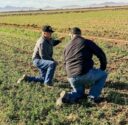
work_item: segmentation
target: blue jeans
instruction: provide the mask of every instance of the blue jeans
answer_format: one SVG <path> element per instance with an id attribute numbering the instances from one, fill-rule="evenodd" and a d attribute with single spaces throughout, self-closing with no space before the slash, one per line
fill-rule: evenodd
<path id="1" fill-rule="evenodd" d="M 76 101 L 81 98 L 82 98 L 85 92 L 85 87 L 88 83 L 90 87 L 91 85 L 90 93 L 89 91 L 89 96 L 93 96 L 95 98 L 99 97 L 99 96 L 101 92 L 103 87 L 104 87 L 107 76 L 107 73 L 106 72 L 99 69 L 92 69 L 86 74 L 81 76 L 77 76 L 72 78 L 68 78 L 68 82 L 69 81 L 71 86 L 73 90 L 73 91 L 70 92 L 66 94 L 66 96 L 64 98 L 70 101 Z"/>
<path id="2" fill-rule="evenodd" d="M 40 73 L 40 75 L 36 77 L 34 76 L 28 76 L 27 81 L 32 82 L 40 82 L 46 84 L 50 84 L 48 85 L 52 84 L 52 81 L 56 67 L 56 62 L 55 61 L 40 59 L 35 59 L 33 62 L 34 66 L 37 67 Z"/>

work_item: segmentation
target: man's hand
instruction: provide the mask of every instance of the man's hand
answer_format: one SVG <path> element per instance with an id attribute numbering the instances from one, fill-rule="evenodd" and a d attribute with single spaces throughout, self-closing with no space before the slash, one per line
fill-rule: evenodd
<path id="1" fill-rule="evenodd" d="M 54 61 L 57 66 L 58 64 L 58 62 L 56 61 Z"/>
<path id="2" fill-rule="evenodd" d="M 62 41 L 66 38 L 64 37 L 60 37 L 59 40 Z"/>

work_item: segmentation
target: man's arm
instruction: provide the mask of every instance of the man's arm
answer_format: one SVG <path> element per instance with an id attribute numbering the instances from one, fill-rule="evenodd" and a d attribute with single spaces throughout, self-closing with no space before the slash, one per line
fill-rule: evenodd
<path id="1" fill-rule="evenodd" d="M 53 40 L 53 46 L 59 45 L 58 44 L 62 41 L 58 40 Z"/>
<path id="2" fill-rule="evenodd" d="M 55 46 L 59 44 L 59 42 L 60 44 L 62 40 L 66 38 L 64 37 L 62 37 L 57 40 L 53 40 L 53 46 Z"/>
<path id="3" fill-rule="evenodd" d="M 101 48 L 93 42 L 91 41 L 87 42 L 89 43 L 89 46 L 94 54 L 99 58 L 100 64 L 100 68 L 101 70 L 105 70 L 106 68 L 107 63 L 107 59 L 105 54 Z"/>

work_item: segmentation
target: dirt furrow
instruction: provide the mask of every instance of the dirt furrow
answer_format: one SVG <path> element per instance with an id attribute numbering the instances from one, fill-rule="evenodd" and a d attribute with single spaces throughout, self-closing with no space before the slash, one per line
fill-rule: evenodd
<path id="1" fill-rule="evenodd" d="M 0 26 L 11 26 L 15 27 L 22 28 L 30 29 L 35 32 L 41 32 L 41 27 L 35 24 L 29 24 L 25 25 L 15 24 L 4 23 L 0 23 Z M 128 41 L 127 40 L 119 39 L 108 38 L 104 37 L 96 36 L 92 36 L 88 35 L 88 39 L 89 38 L 93 40 L 97 39 L 105 41 L 109 41 L 115 44 L 128 44 Z M 57 31 L 56 33 L 60 35 L 61 36 L 68 35 L 68 32 L 61 32 Z"/>

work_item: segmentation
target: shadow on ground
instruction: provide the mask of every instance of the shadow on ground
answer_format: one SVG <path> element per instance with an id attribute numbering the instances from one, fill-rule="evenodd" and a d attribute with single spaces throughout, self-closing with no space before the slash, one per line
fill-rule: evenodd
<path id="1" fill-rule="evenodd" d="M 115 83 L 111 81 L 110 81 L 106 83 L 106 87 L 111 88 L 118 90 L 128 90 L 128 83 L 119 82 L 115 82 Z"/>
<path id="2" fill-rule="evenodd" d="M 111 90 L 109 90 L 109 91 L 106 98 L 107 100 L 107 102 L 109 102 L 121 105 L 128 105 L 128 93 L 127 95 L 128 87 L 128 83 L 118 82 L 114 82 L 110 81 L 106 83 L 106 88 L 111 88 Z"/>

